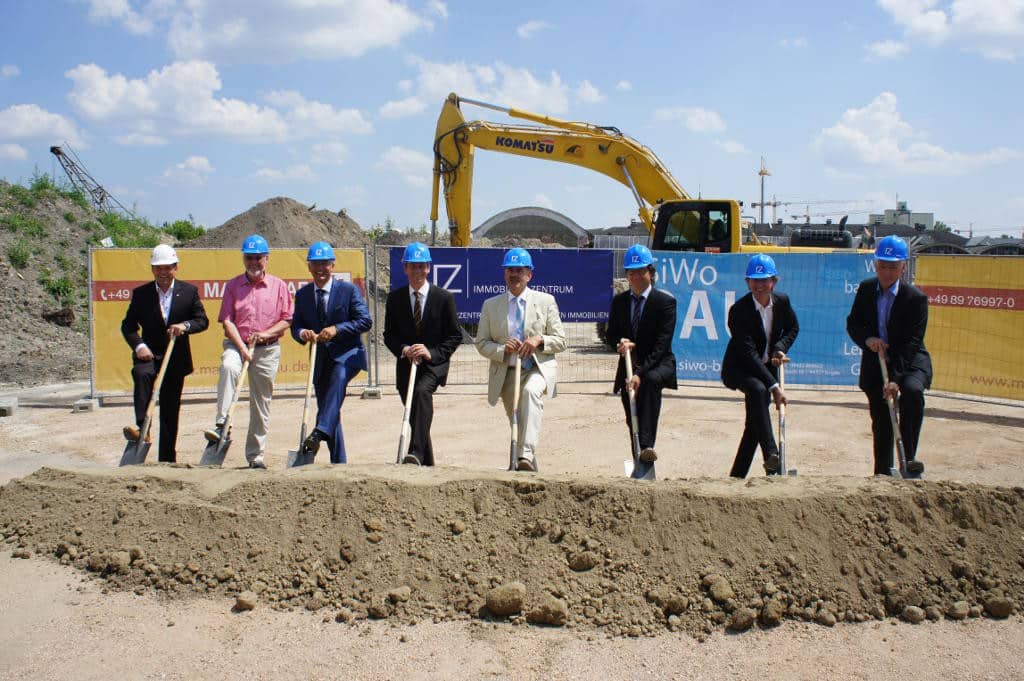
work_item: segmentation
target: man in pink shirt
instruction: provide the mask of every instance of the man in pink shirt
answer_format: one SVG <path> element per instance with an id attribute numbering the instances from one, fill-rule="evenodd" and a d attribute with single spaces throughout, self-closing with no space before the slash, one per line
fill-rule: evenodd
<path id="1" fill-rule="evenodd" d="M 223 324 L 225 337 L 219 375 L 216 424 L 214 430 L 206 431 L 207 439 L 215 443 L 223 436 L 222 428 L 240 376 L 243 361 L 249 361 L 248 377 L 250 413 L 248 433 L 245 446 L 245 456 L 251 468 L 267 468 L 264 459 L 273 385 L 280 362 L 280 347 L 278 340 L 290 326 L 293 312 L 292 298 L 284 281 L 268 273 L 269 246 L 261 235 L 251 235 L 244 240 L 242 248 L 245 272 L 226 283 L 218 320 Z M 251 354 L 248 347 L 249 342 L 256 343 Z"/>

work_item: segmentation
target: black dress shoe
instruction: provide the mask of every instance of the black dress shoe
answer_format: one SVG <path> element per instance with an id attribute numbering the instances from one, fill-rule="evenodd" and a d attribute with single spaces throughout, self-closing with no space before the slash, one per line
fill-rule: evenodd
<path id="1" fill-rule="evenodd" d="M 780 469 L 781 461 L 779 455 L 773 454 L 765 458 L 765 468 L 768 475 L 776 475 L 780 473 Z"/>
<path id="2" fill-rule="evenodd" d="M 647 447 L 642 449 L 639 455 L 640 462 L 648 463 L 652 463 L 656 461 L 658 457 L 656 452 L 652 447 Z"/>
<path id="3" fill-rule="evenodd" d="M 907 478 L 912 479 L 921 479 L 924 470 L 924 466 L 922 462 L 915 460 L 911 460 L 907 462 Z"/>
<path id="4" fill-rule="evenodd" d="M 520 457 L 517 462 L 517 466 L 516 470 L 519 471 L 535 472 L 536 468 L 531 460 L 524 457 Z"/>
<path id="5" fill-rule="evenodd" d="M 414 453 L 410 453 L 405 454 L 402 460 L 402 464 L 421 465 L 421 462 L 418 456 Z"/>
<path id="6" fill-rule="evenodd" d="M 302 456 L 314 457 L 317 453 L 321 442 L 327 439 L 327 435 L 318 429 L 314 429 L 310 435 L 306 439 L 303 443 L 302 450 Z"/>

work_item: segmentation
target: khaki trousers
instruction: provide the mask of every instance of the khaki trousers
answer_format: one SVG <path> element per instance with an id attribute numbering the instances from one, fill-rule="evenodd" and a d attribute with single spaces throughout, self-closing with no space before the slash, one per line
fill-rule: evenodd
<path id="1" fill-rule="evenodd" d="M 535 453 L 540 434 L 543 416 L 543 399 L 547 386 L 544 378 L 535 364 L 530 370 L 521 372 L 519 392 L 520 390 L 517 441 L 518 445 L 517 458 L 525 458 L 531 461 L 535 460 Z M 515 386 L 515 367 L 509 367 L 501 391 L 501 399 L 511 424 L 513 400 L 517 386 Z"/>
<path id="2" fill-rule="evenodd" d="M 279 366 L 281 349 L 279 342 L 270 345 L 256 346 L 248 369 L 249 407 L 249 424 L 245 447 L 245 454 L 247 461 L 251 462 L 256 456 L 264 454 L 270 417 L 270 405 L 273 392 L 273 386 Z M 225 338 L 223 345 L 218 385 L 217 412 L 216 423 L 220 424 L 224 422 L 240 376 L 243 362 L 241 355 L 233 343 Z"/>

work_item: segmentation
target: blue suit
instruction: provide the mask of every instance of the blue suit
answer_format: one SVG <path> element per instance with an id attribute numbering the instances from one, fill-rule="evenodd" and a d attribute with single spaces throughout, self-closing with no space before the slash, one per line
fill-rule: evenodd
<path id="1" fill-rule="evenodd" d="M 366 351 L 360 336 L 373 326 L 368 309 L 357 288 L 350 283 L 335 279 L 326 302 L 326 322 L 321 326 L 316 307 L 316 286 L 310 283 L 298 290 L 295 296 L 295 306 L 291 328 L 293 338 L 304 345 L 299 335 L 304 328 L 318 333 L 326 325 L 334 325 L 339 333 L 330 341 L 322 344 L 317 349 L 317 359 L 314 371 L 314 384 L 318 407 L 316 429 L 331 436 L 326 440 L 332 463 L 346 463 L 347 459 L 340 419 L 340 413 L 348 384 L 359 372 L 367 369 Z"/>

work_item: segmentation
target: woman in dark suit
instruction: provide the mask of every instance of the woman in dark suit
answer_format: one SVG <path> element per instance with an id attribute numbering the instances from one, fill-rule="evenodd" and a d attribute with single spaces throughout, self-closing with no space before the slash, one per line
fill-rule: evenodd
<path id="1" fill-rule="evenodd" d="M 744 478 L 748 473 L 756 448 L 760 446 L 764 459 L 766 472 L 770 475 L 779 473 L 780 460 L 769 413 L 770 402 L 781 405 L 786 403 L 786 396 L 778 381 L 778 366 L 783 362 L 799 331 L 799 324 L 787 295 L 773 291 L 778 279 L 775 263 L 770 256 L 759 254 L 752 257 L 746 269 L 746 281 L 750 291 L 730 308 L 728 322 L 731 335 L 722 364 L 721 376 L 724 386 L 744 392 L 746 416 L 744 429 L 730 476 Z"/>

